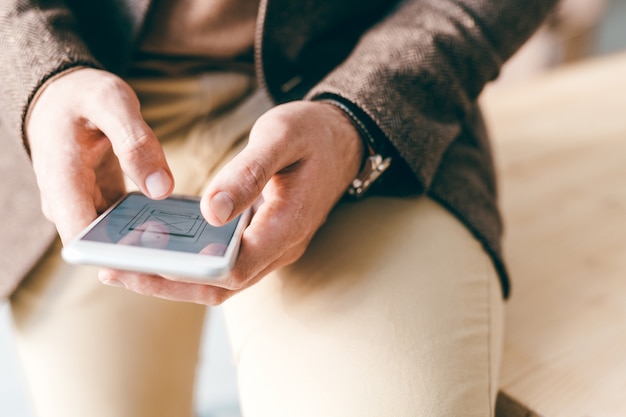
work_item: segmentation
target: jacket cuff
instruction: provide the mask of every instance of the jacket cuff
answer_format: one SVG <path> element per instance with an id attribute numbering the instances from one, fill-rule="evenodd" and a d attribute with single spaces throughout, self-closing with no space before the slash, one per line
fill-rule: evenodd
<path id="1" fill-rule="evenodd" d="M 321 101 L 334 105 L 344 113 L 353 122 L 365 144 L 364 165 L 366 164 L 372 152 L 381 156 L 382 160 L 391 161 L 389 168 L 384 167 L 384 172 L 379 173 L 374 183 L 368 185 L 372 194 L 398 195 L 421 194 L 423 190 L 414 174 L 387 137 L 376 123 L 358 106 L 349 100 L 339 95 L 331 93 L 322 93 L 309 98 L 310 101 Z"/>

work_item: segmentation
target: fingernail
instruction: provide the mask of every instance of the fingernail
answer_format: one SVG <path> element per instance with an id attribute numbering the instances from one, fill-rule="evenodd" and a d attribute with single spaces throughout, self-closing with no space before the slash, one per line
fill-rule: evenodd
<path id="1" fill-rule="evenodd" d="M 234 204 L 232 199 L 228 193 L 224 192 L 219 192 L 211 199 L 210 204 L 211 209 L 216 216 L 222 223 L 226 223 L 232 213 L 234 208 Z"/>
<path id="2" fill-rule="evenodd" d="M 145 181 L 145 185 L 151 197 L 156 198 L 165 196 L 169 191 L 171 187 L 171 179 L 164 169 L 159 169 L 153 173 L 148 176 Z"/>
<path id="3" fill-rule="evenodd" d="M 109 279 L 106 279 L 102 281 L 101 282 L 106 285 L 111 286 L 118 287 L 126 289 L 127 288 L 125 284 L 121 281 L 116 279 L 111 279 L 113 278 Z"/>

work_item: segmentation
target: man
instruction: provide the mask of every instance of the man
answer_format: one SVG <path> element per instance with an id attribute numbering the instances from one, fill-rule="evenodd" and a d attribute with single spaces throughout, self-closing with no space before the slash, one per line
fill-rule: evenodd
<path id="1" fill-rule="evenodd" d="M 239 374 L 242 408 L 245 415 L 374 415 L 493 415 L 502 332 L 502 303 L 509 285 L 499 248 L 500 228 L 489 149 L 476 101 L 482 88 L 541 22 L 554 2 L 474 1 L 333 2 L 241 1 L 198 2 L 187 0 L 47 4 L 37 1 L 6 1 L 0 6 L 3 82 L 1 87 L 6 123 L 13 137 L 22 136 L 31 157 L 46 217 L 54 223 L 63 242 L 67 242 L 126 190 L 125 179 L 151 198 L 162 199 L 174 191 L 202 195 L 201 210 L 210 224 L 222 225 L 250 205 L 257 204 L 252 221 L 244 233 L 239 258 L 229 278 L 214 285 L 183 284 L 161 277 L 109 270 L 96 272 L 101 282 L 154 297 L 137 297 L 130 292 L 97 284 L 94 269 L 65 266 L 58 258 L 58 241 L 11 298 L 19 344 L 36 407 L 41 415 L 190 415 L 194 371 L 204 307 L 224 303 Z M 384 172 L 367 191 L 353 182 L 372 161 Z M 352 204 L 342 199 L 347 190 L 370 195 Z M 50 374 L 64 380 L 51 387 Z"/>

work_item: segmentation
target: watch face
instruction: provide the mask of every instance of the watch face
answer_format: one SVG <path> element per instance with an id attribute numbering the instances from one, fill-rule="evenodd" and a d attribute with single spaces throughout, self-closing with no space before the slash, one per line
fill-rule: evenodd
<path id="1" fill-rule="evenodd" d="M 365 194 L 369 188 L 388 168 L 391 162 L 391 158 L 384 158 L 380 155 L 376 154 L 368 157 L 366 160 L 363 168 L 357 177 L 352 182 L 348 190 L 348 194 L 355 197 L 359 197 Z"/>

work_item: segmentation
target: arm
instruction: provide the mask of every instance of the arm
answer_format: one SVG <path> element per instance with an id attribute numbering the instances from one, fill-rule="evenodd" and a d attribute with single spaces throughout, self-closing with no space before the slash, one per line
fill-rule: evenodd
<path id="1" fill-rule="evenodd" d="M 173 184 L 160 144 L 141 116 L 136 95 L 124 81 L 112 73 L 97 68 L 102 66 L 92 52 L 97 51 L 99 57 L 106 58 L 107 67 L 116 68 L 115 61 L 108 58 L 106 51 L 114 48 L 122 61 L 125 50 L 129 50 L 135 25 L 121 13 L 113 14 L 112 2 L 80 2 L 71 10 L 63 1 L 3 0 L 0 4 L 0 44 L 4 51 L 0 63 L 4 67 L 0 88 L 1 102 L 11 136 L 22 137 L 30 152 L 41 195 L 42 207 L 47 218 L 54 222 L 64 242 L 71 238 L 117 198 L 124 190 L 122 170 L 149 196 L 161 199 L 171 192 Z M 107 42 L 95 42 L 94 34 L 102 33 L 100 25 L 116 22 L 120 24 L 111 28 L 112 33 L 106 33 Z M 99 19 L 90 18 L 86 13 L 97 13 L 110 7 L 109 14 L 103 13 L 98 23 L 90 24 Z M 128 34 L 126 43 L 114 43 L 118 34 Z"/>
<path id="2" fill-rule="evenodd" d="M 501 66 L 539 26 L 557 0 L 534 0 L 526 2 L 511 0 L 429 0 L 400 2 L 387 16 L 363 35 L 348 58 L 308 93 L 307 98 L 312 99 L 335 96 L 361 109 L 369 120 L 364 122 L 375 127 L 382 140 L 389 140 L 406 163 L 414 177 L 409 182 L 396 161 L 386 179 L 386 183 L 400 184 L 403 193 L 423 192 L 428 189 L 444 152 L 459 133 L 464 120 L 486 83 L 497 77 Z"/>
<path id="3" fill-rule="evenodd" d="M 23 127 L 30 103 L 39 89 L 47 80 L 64 71 L 77 66 L 89 66 L 97 68 L 101 66 L 78 35 L 78 29 L 72 12 L 61 2 L 45 2 L 9 0 L 3 0 L 0 4 L 0 39 L 2 78 L 0 85 L 0 101 L 2 108 L 3 119 L 9 131 L 9 136 L 24 139 Z"/>
<path id="4" fill-rule="evenodd" d="M 547 5 L 511 38 L 492 45 L 476 17 L 451 1 L 440 4 L 433 0 L 429 2 L 404 2 L 363 36 L 351 55 L 314 88 L 307 97 L 314 102 L 290 101 L 264 114 L 252 129 L 248 146 L 218 173 L 205 192 L 202 202 L 203 215 L 214 225 L 223 224 L 260 198 L 261 202 L 242 240 L 241 252 L 231 276 L 215 286 L 179 283 L 160 278 L 103 271 L 99 278 L 105 282 L 115 280 L 130 289 L 145 294 L 167 298 L 217 305 L 234 294 L 252 285 L 273 270 L 293 262 L 303 254 L 312 238 L 356 174 L 364 150 L 358 132 L 347 117 L 333 105 L 316 101 L 330 96 L 356 106 L 368 119 L 366 125 L 393 143 L 414 174 L 413 182 L 396 176 L 398 182 L 410 183 L 410 192 L 421 192 L 430 185 L 443 153 L 459 134 L 465 115 L 473 106 L 484 84 L 495 77 L 501 64 L 532 32 L 547 11 Z M 507 19 L 517 19 L 517 12 L 501 15 L 484 14 L 483 19 L 490 19 L 486 27 L 508 28 Z M 266 79 L 276 76 L 266 66 Z M 270 92 L 280 86 L 268 82 Z M 505 13 L 505 6 L 491 6 Z"/>
<path id="5" fill-rule="evenodd" d="M 44 85 L 52 78 L 66 71 L 78 67 L 105 69 L 116 74 L 123 72 L 132 53 L 136 37 L 142 26 L 150 1 L 135 1 L 131 2 L 113 1 L 88 2 L 80 0 L 1 0 L 0 5 L 0 58 L 0 104 L 4 123 L 9 129 L 10 136 L 25 139 L 25 122 L 32 103 Z"/>

